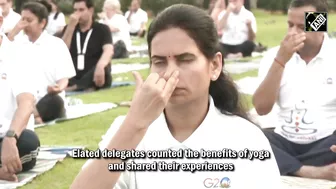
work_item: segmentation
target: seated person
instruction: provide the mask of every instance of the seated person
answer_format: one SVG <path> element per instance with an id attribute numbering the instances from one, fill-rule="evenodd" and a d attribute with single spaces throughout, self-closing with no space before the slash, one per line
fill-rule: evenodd
<path id="1" fill-rule="evenodd" d="M 128 22 L 130 25 L 130 35 L 133 36 L 144 37 L 146 33 L 146 29 L 148 20 L 148 17 L 147 12 L 140 8 L 141 2 L 140 0 L 132 0 L 130 8 L 125 14 L 125 18 L 126 17 Z"/>
<path id="2" fill-rule="evenodd" d="M 64 28 L 66 25 L 65 17 L 63 13 L 59 10 L 57 3 L 55 0 L 48 0 L 48 4 L 49 3 L 51 7 L 51 11 L 48 18 L 48 24 L 46 28 L 47 32 L 52 35 L 56 35 L 57 33 L 62 32 Z"/>
<path id="3" fill-rule="evenodd" d="M 16 13 L 12 8 L 13 4 L 13 0 L 0 0 L 0 6 L 2 9 L 2 14 L 4 18 L 4 19 L 1 29 L 0 27 L 0 32 L 2 32 L 6 34 L 10 32 L 18 22 L 21 18 L 20 14 Z"/>
<path id="4" fill-rule="evenodd" d="M 109 27 L 112 34 L 113 41 L 114 45 L 114 51 L 113 58 L 128 58 L 128 52 L 131 51 L 132 43 L 129 31 L 130 31 L 130 27 L 126 19 L 121 13 L 119 0 L 105 0 L 104 5 L 104 12 L 100 14 L 100 19 L 101 17 L 100 23 L 106 24 Z"/>
<path id="5" fill-rule="evenodd" d="M 279 46 L 272 49 L 264 57 L 260 65 L 259 76 L 262 82 L 253 97 L 253 103 L 259 115 L 265 115 L 269 113 L 276 102 L 280 108 L 276 122 L 274 131 L 265 131 L 265 134 L 269 140 L 275 155 L 279 167 L 281 175 L 291 175 L 308 178 L 332 180 L 336 180 L 335 171 L 336 153 L 331 152 L 330 147 L 336 143 L 336 135 L 332 133 L 336 130 L 336 94 L 335 96 L 336 67 L 334 59 L 334 51 L 336 44 L 328 37 L 327 33 L 317 32 L 304 32 L 305 20 L 305 12 L 327 12 L 328 7 L 325 1 L 315 0 L 292 0 L 289 7 L 288 14 L 288 31 L 286 36 Z"/>
<path id="6" fill-rule="evenodd" d="M 267 139 L 259 128 L 247 119 L 246 109 L 242 108 L 238 90 L 228 75 L 223 72 L 223 59 L 219 49 L 217 30 L 211 17 L 203 10 L 190 5 L 182 4 L 176 4 L 162 11 L 153 21 L 149 30 L 148 35 L 151 63 L 150 74 L 144 82 L 139 73 L 135 71 L 136 89 L 130 109 L 126 116 L 118 117 L 107 131 L 99 145 L 100 150 L 106 149 L 148 151 L 182 150 L 189 149 L 198 152 L 202 149 L 220 151 L 227 149 L 238 151 L 246 149 L 263 150 L 268 150 L 272 159 L 262 160 L 256 159 L 252 161 L 238 158 L 224 159 L 181 158 L 160 160 L 155 158 L 137 159 L 131 159 L 136 163 L 153 163 L 158 160 L 168 163 L 200 163 L 209 170 L 197 171 L 193 173 L 187 170 L 174 172 L 150 171 L 116 171 L 110 168 L 111 172 L 107 169 L 109 163 L 122 163 L 122 159 L 91 159 L 85 164 L 70 188 L 75 189 L 90 189 L 94 188 L 105 189 L 117 188 L 124 189 L 144 188 L 149 189 L 157 188 L 161 183 L 165 183 L 163 188 L 202 188 L 211 187 L 211 180 L 205 178 L 223 178 L 223 170 L 227 168 L 214 170 L 204 164 L 205 160 L 210 164 L 219 163 L 228 165 L 233 163 L 235 170 L 225 172 L 235 189 L 255 188 L 276 188 L 280 183 L 280 174 L 269 143 Z M 172 181 L 167 182 L 167 178 Z"/>
<path id="7" fill-rule="evenodd" d="M 14 42 L 18 47 L 23 56 L 27 57 L 26 61 L 33 67 L 35 67 L 33 76 L 37 78 L 37 81 L 35 85 L 37 94 L 37 104 L 45 95 L 52 94 L 57 94 L 61 96 L 64 102 L 65 100 L 65 90 L 68 85 L 69 79 L 75 76 L 76 74 L 72 61 L 71 56 L 65 43 L 59 38 L 53 36 L 44 31 L 47 24 L 49 12 L 44 4 L 36 2 L 25 3 L 22 9 L 22 18 L 10 34 L 9 36 L 14 37 Z M 26 34 L 22 37 L 16 39 L 14 35 L 20 32 L 21 26 L 25 26 L 21 30 Z M 53 116 L 58 117 L 57 115 L 62 115 L 62 112 L 58 112 Z M 50 101 L 50 106 L 56 102 Z M 34 116 L 38 119 L 38 114 Z M 27 20 L 31 20 L 28 24 Z M 43 112 L 39 112 L 40 114 L 44 114 Z"/>
<path id="8" fill-rule="evenodd" d="M 33 124 L 28 124 L 33 111 L 32 112 L 35 102 L 34 92 L 36 92 L 33 85 L 34 81 L 30 74 L 30 70 L 31 70 L 23 60 L 18 61 L 18 56 L 15 56 L 13 48 L 7 48 L 10 42 L 4 34 L 0 34 L 0 98 L 0 162 L 1 166 L 0 171 L 0 180 L 14 181 L 18 181 L 17 174 L 23 171 L 27 171 L 31 169 L 36 165 L 36 161 L 40 144 L 39 137 L 35 134 Z M 18 65 L 21 69 L 16 69 Z"/>
<path id="9" fill-rule="evenodd" d="M 104 24 L 93 21 L 94 9 L 93 0 L 74 0 L 73 7 L 75 12 L 70 17 L 68 25 L 64 28 L 63 38 L 62 38 L 69 48 L 76 71 L 76 77 L 71 78 L 68 85 L 67 91 L 97 90 L 110 87 L 112 82 L 111 67 L 111 61 L 113 54 L 113 47 L 112 36 L 109 28 Z"/>
<path id="10" fill-rule="evenodd" d="M 257 25 L 256 20 L 252 12 L 248 11 L 244 6 L 244 0 L 229 0 L 229 4 L 225 10 L 221 12 L 218 18 L 219 19 L 218 24 L 218 29 L 222 31 L 221 43 L 222 49 L 222 53 L 224 53 L 225 58 L 235 58 L 246 57 L 251 56 L 255 46 L 254 40 L 256 39 Z"/>

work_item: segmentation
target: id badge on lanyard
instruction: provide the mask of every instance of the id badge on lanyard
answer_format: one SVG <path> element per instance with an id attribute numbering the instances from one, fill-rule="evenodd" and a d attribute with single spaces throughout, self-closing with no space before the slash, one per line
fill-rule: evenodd
<path id="1" fill-rule="evenodd" d="M 78 54 L 77 57 L 77 69 L 80 70 L 84 70 L 85 68 L 85 56 L 88 44 L 88 42 L 92 33 L 92 28 L 88 33 L 85 39 L 83 46 L 83 48 L 81 48 L 81 43 L 80 34 L 78 31 L 76 35 L 77 49 Z"/>

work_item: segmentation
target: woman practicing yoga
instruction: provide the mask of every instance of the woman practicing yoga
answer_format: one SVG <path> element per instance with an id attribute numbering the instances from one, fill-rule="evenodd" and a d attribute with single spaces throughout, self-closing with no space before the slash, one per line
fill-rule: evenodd
<path id="1" fill-rule="evenodd" d="M 99 144 L 101 150 L 111 150 L 110 156 L 120 158 L 100 159 L 92 159 L 87 162 L 72 184 L 71 189 L 90 189 L 94 188 L 105 189 L 116 188 L 120 189 L 189 188 L 198 188 L 229 187 L 234 189 L 253 188 L 275 188 L 279 185 L 280 177 L 279 171 L 268 141 L 259 128 L 247 120 L 246 110 L 242 108 L 238 92 L 230 78 L 222 71 L 223 59 L 219 49 L 217 32 L 213 21 L 205 11 L 189 5 L 178 4 L 167 8 L 154 19 L 150 26 L 147 38 L 151 67 L 151 73 L 144 82 L 138 72 L 133 72 L 136 80 L 136 89 L 130 109 L 127 115 L 116 119 Z M 115 170 L 125 163 L 128 163 L 124 171 Z M 120 155 L 115 151 L 120 150 Z"/>

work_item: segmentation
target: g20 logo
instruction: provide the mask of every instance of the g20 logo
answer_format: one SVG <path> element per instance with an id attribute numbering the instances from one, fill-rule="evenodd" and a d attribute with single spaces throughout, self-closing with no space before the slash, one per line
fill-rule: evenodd
<path id="1" fill-rule="evenodd" d="M 205 188 L 229 188 L 231 183 L 231 180 L 227 177 L 225 177 L 220 179 L 218 178 L 206 178 L 203 183 L 204 184 Z"/>

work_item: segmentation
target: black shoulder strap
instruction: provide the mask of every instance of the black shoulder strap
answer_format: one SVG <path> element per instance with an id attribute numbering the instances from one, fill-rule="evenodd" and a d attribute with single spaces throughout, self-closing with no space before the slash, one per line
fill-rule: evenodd
<path id="1" fill-rule="evenodd" d="M 53 19 L 56 20 L 58 17 L 60 13 L 59 11 L 57 12 L 56 13 Z"/>

